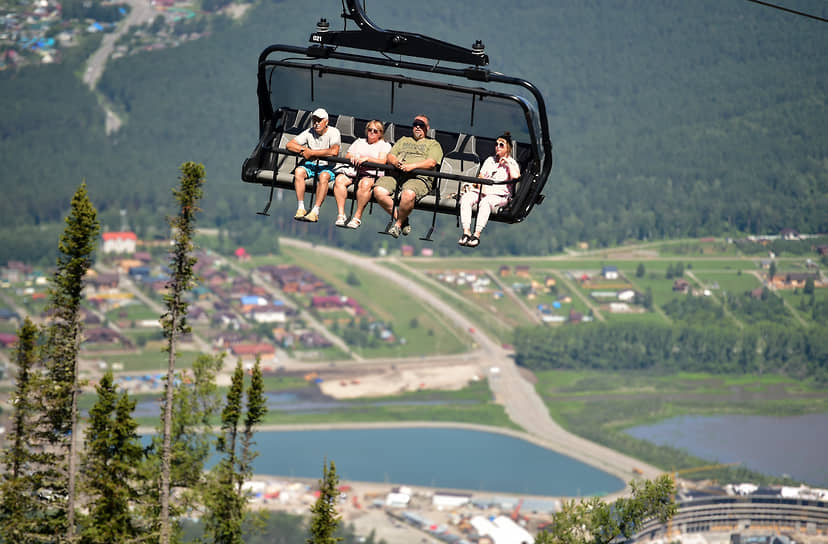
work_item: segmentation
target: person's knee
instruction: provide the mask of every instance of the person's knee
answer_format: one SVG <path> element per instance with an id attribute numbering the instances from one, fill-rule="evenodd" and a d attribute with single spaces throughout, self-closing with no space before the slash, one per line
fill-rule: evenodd
<path id="1" fill-rule="evenodd" d="M 405 189 L 401 192 L 400 199 L 401 203 L 404 202 L 409 203 L 407 202 L 413 203 L 416 199 L 416 192 L 410 189 Z"/>

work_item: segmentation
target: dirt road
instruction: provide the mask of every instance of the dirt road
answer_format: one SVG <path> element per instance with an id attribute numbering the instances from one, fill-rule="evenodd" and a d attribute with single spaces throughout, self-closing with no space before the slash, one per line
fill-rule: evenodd
<path id="1" fill-rule="evenodd" d="M 654 478 L 663 471 L 635 459 L 571 434 L 555 423 L 534 387 L 524 378 L 508 352 L 497 343 L 478 330 L 475 334 L 479 349 L 464 358 L 465 365 L 471 360 L 478 364 L 482 373 L 489 376 L 489 382 L 497 402 L 503 405 L 510 418 L 524 429 L 541 445 L 612 474 L 627 482 L 639 476 Z M 360 256 L 335 248 L 320 246 L 294 239 L 280 238 L 281 244 L 305 249 L 330 256 L 384 277 L 423 301 L 461 330 L 469 330 L 477 325 L 440 298 L 387 267 L 383 267 L 374 259 Z M 642 472 L 636 474 L 634 468 Z"/>

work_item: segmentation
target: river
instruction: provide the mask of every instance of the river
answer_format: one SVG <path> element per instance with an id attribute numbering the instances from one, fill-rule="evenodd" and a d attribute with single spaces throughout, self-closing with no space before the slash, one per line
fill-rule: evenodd
<path id="1" fill-rule="evenodd" d="M 694 455 L 718 463 L 740 462 L 748 468 L 766 474 L 778 476 L 788 475 L 812 486 L 828 487 L 828 413 L 787 417 L 752 416 L 736 415 L 704 416 L 683 416 L 669 419 L 656 424 L 634 427 L 627 431 L 631 436 L 660 445 L 666 445 L 685 450 Z"/>

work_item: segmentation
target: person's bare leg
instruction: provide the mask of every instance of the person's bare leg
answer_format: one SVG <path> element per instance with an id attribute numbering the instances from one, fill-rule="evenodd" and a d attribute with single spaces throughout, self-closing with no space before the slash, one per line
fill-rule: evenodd
<path id="1" fill-rule="evenodd" d="M 408 188 L 402 191 L 399 204 L 397 208 L 397 212 L 396 225 L 401 227 L 403 223 L 413 211 L 416 199 L 416 193 Z"/>
<path id="2" fill-rule="evenodd" d="M 336 203 L 338 216 L 345 215 L 345 203 L 347 196 L 347 188 L 352 182 L 351 178 L 343 174 L 340 174 L 336 176 L 334 184 L 334 196 Z"/>
<path id="3" fill-rule="evenodd" d="M 316 191 L 316 197 L 315 206 L 320 209 L 322 204 L 327 195 L 328 185 L 331 179 L 330 174 L 326 172 L 321 172 L 318 176 Z"/>
<path id="4" fill-rule="evenodd" d="M 356 192 L 356 208 L 353 217 L 361 220 L 362 213 L 370 199 L 372 190 L 374 183 L 374 179 L 370 177 L 364 177 L 360 179 Z"/>
<path id="5" fill-rule="evenodd" d="M 305 169 L 301 167 L 297 167 L 294 173 L 294 186 L 297 199 L 298 202 L 303 202 L 305 191 L 307 175 Z"/>
<path id="6" fill-rule="evenodd" d="M 374 187 L 374 196 L 380 206 L 390 215 L 393 213 L 393 199 L 391 195 L 385 188 L 381 187 Z"/>

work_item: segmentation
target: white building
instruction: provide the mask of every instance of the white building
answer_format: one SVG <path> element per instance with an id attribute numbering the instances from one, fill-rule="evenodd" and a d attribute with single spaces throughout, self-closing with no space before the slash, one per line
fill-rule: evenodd
<path id="1" fill-rule="evenodd" d="M 103 245 L 102 249 L 103 253 L 116 253 L 120 254 L 124 253 L 129 254 L 134 253 L 136 249 L 137 237 L 134 232 L 106 232 L 102 234 L 103 240 Z"/>
<path id="2" fill-rule="evenodd" d="M 525 529 L 506 516 L 499 516 L 491 520 L 481 516 L 475 516 L 469 521 L 480 536 L 487 536 L 496 544 L 534 544 L 534 537 Z"/>
<path id="3" fill-rule="evenodd" d="M 435 492 L 432 498 L 432 505 L 439 509 L 454 509 L 469 503 L 471 500 L 471 495 L 445 492 Z"/>

